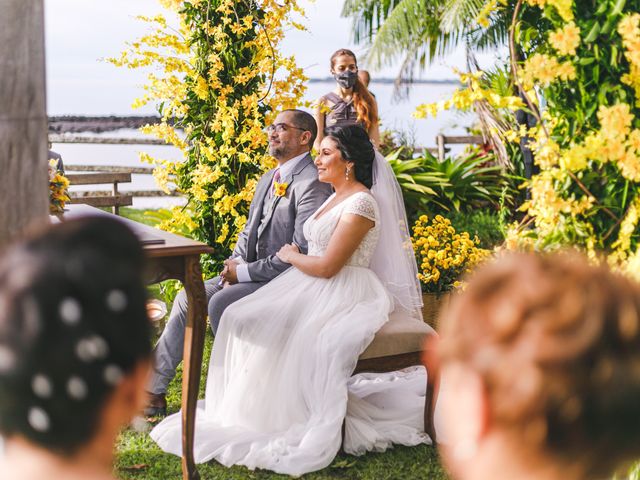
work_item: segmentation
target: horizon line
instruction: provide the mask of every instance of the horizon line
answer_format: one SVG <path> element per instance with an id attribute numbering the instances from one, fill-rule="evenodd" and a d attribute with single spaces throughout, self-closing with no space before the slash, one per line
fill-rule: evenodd
<path id="1" fill-rule="evenodd" d="M 442 79 L 418 79 L 408 80 L 404 79 L 399 82 L 403 85 L 424 84 L 460 84 L 460 80 L 453 78 L 446 78 Z M 335 78 L 327 76 L 329 77 L 313 77 L 308 79 L 308 83 L 335 83 Z M 397 79 L 384 77 L 382 78 L 372 78 L 369 84 L 395 84 Z"/>

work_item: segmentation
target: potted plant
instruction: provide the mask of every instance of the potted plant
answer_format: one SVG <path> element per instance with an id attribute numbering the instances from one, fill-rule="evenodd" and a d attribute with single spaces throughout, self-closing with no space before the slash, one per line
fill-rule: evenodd
<path id="1" fill-rule="evenodd" d="M 471 238 L 468 232 L 457 233 L 455 229 L 447 218 L 437 215 L 430 221 L 427 215 L 421 215 L 414 224 L 412 240 L 418 264 L 418 277 L 421 284 L 423 295 L 423 319 L 436 329 L 438 313 L 448 301 L 449 293 L 455 288 L 461 286 L 460 278 L 464 273 L 469 271 L 482 260 L 489 255 L 489 251 L 478 247 L 480 241 L 476 238 Z"/>

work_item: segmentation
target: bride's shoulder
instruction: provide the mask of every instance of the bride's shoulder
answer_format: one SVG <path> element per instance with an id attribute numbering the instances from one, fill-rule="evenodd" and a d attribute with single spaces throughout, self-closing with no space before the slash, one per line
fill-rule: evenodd
<path id="1" fill-rule="evenodd" d="M 369 190 L 364 190 L 354 193 L 349 199 L 347 207 L 346 205 L 345 213 L 351 213 L 366 217 L 371 220 L 375 221 L 378 216 L 378 206 L 375 199 Z"/>

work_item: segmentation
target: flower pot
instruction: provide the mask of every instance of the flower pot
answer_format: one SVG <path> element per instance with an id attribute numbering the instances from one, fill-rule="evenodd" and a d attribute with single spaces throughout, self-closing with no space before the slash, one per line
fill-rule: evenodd
<path id="1" fill-rule="evenodd" d="M 423 304 L 422 311 L 424 321 L 437 331 L 438 329 L 438 324 L 441 311 L 447 307 L 450 299 L 450 292 L 444 292 L 440 293 L 422 293 Z"/>

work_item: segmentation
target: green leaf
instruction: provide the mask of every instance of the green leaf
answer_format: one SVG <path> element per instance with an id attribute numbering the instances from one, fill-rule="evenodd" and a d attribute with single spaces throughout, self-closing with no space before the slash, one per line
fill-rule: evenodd
<path id="1" fill-rule="evenodd" d="M 612 18 L 621 14 L 626 3 L 626 0 L 617 0 L 612 11 L 609 15 L 609 18 L 612 19 Z"/>
<path id="2" fill-rule="evenodd" d="M 600 32 L 603 35 L 608 35 L 611 31 L 616 23 L 616 21 L 615 17 L 609 16 L 608 17 Z"/>
<path id="3" fill-rule="evenodd" d="M 586 66 L 592 64 L 595 60 L 595 58 L 593 57 L 582 57 L 578 62 L 579 66 L 580 65 Z"/>
<path id="4" fill-rule="evenodd" d="M 584 43 L 592 43 L 596 39 L 600 32 L 600 24 L 596 21 L 587 35 L 584 39 Z"/>

